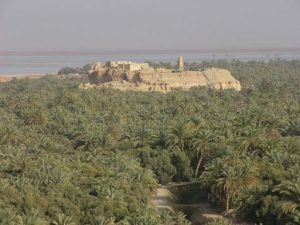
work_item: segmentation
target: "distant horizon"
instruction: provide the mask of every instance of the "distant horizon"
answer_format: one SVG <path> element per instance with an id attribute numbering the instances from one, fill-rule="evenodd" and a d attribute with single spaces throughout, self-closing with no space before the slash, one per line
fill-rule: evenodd
<path id="1" fill-rule="evenodd" d="M 136 54 L 134 55 L 143 54 L 177 54 L 175 53 L 182 54 L 188 53 L 193 54 L 218 54 L 251 53 L 300 53 L 300 47 L 293 48 L 287 47 L 277 47 L 271 48 L 267 47 L 265 48 L 214 48 L 192 49 L 127 49 L 115 50 L 117 49 L 105 50 L 61 50 L 14 50 L 0 51 L 0 56 L 41 56 L 62 55 L 60 56 L 67 55 L 65 56 L 72 55 L 95 55 L 93 54 L 100 55 L 111 54 L 115 55 L 124 54 Z"/>

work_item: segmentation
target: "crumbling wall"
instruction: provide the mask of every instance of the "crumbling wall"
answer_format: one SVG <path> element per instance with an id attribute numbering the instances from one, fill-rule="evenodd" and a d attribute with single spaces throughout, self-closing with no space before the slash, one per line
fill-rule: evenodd
<path id="1" fill-rule="evenodd" d="M 242 90 L 241 89 L 241 86 L 239 81 L 234 78 L 228 70 L 221 69 L 215 68 L 211 68 L 207 69 L 202 72 L 205 77 L 206 77 L 210 84 L 210 88 L 211 87 L 215 89 L 219 89 L 221 90 L 228 89 L 234 89 L 238 91 Z"/>
<path id="2" fill-rule="evenodd" d="M 214 89 L 218 89 L 222 90 L 227 89 L 234 89 L 240 92 L 241 88 L 239 81 L 234 78 L 230 73 L 230 72 L 226 70 L 218 69 L 212 68 L 214 69 L 209 69 L 202 71 L 194 71 L 174 72 L 170 71 L 161 73 L 149 72 L 141 72 L 140 75 L 143 82 L 151 86 L 155 90 L 162 88 L 164 91 L 166 88 L 170 90 L 178 88 L 187 89 L 197 86 L 207 86 Z"/>
<path id="3" fill-rule="evenodd" d="M 94 84 L 100 84 L 109 82 L 114 81 L 124 81 L 122 80 L 128 81 L 128 75 L 126 72 L 126 71 L 118 69 L 119 68 L 114 68 L 112 69 L 96 71 L 91 72 L 88 76 L 89 82 L 89 83 Z"/>

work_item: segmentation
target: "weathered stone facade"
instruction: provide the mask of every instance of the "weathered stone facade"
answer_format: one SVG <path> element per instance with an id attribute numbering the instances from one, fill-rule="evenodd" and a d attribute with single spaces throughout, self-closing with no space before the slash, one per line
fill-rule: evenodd
<path id="1" fill-rule="evenodd" d="M 114 68 L 118 68 L 127 71 L 135 71 L 151 69 L 150 68 L 148 63 L 136 63 L 128 61 L 110 61 L 106 63 L 106 67 L 107 69 Z"/>

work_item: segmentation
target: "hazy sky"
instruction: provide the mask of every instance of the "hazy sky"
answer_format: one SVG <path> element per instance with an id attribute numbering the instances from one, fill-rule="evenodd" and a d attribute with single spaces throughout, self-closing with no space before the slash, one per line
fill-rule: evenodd
<path id="1" fill-rule="evenodd" d="M 20 51 L 43 50 L 118 50 L 203 49 L 262 48 L 300 48 L 300 0 L 0 0 L 0 51 L 16 50 Z"/>

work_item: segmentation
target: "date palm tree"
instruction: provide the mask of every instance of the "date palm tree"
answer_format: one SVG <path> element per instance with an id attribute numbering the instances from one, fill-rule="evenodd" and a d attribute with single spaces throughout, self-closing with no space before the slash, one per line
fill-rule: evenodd
<path id="1" fill-rule="evenodd" d="M 59 214 L 52 223 L 54 225 L 75 225 L 77 224 L 73 222 L 71 217 L 64 214 Z"/>
<path id="2" fill-rule="evenodd" d="M 19 131 L 15 126 L 7 125 L 6 126 L 2 128 L 2 130 L 0 138 L 0 144 L 6 144 L 9 148 L 11 145 L 15 145 L 20 142 L 22 138 L 22 134 Z"/>
<path id="3" fill-rule="evenodd" d="M 204 157 L 211 152 L 212 148 L 211 144 L 213 140 L 213 138 L 212 133 L 208 130 L 201 130 L 201 131 L 197 133 L 195 139 L 194 137 L 192 141 L 193 151 L 195 156 L 198 160 L 197 165 L 195 171 L 195 177 L 199 176 L 198 175 L 199 169 L 200 167 Z"/>
<path id="4" fill-rule="evenodd" d="M 224 200 L 225 206 L 225 212 L 229 212 L 231 202 L 234 197 L 244 190 L 248 188 L 254 187 L 258 182 L 258 168 L 254 165 L 243 159 L 236 158 L 235 156 L 226 156 L 225 158 L 221 158 L 213 161 L 206 167 L 206 169 L 201 176 L 201 180 L 207 183 L 211 186 L 211 190 L 213 194 L 218 195 Z"/>
<path id="5" fill-rule="evenodd" d="M 167 140 L 168 144 L 170 147 L 179 149 L 180 151 L 184 151 L 186 146 L 189 144 L 188 142 L 192 135 L 194 131 L 191 123 L 183 121 L 179 121 L 174 127 L 172 127 L 167 136 Z"/>
<path id="6" fill-rule="evenodd" d="M 292 221 L 296 223 L 296 224 L 300 222 L 300 178 L 298 177 L 297 179 L 291 180 L 284 180 L 279 184 L 274 187 L 273 192 L 280 194 L 280 198 L 282 199 L 278 202 L 277 206 L 280 212 L 279 217 L 283 217 L 281 216 L 286 215 L 290 216 Z"/>

